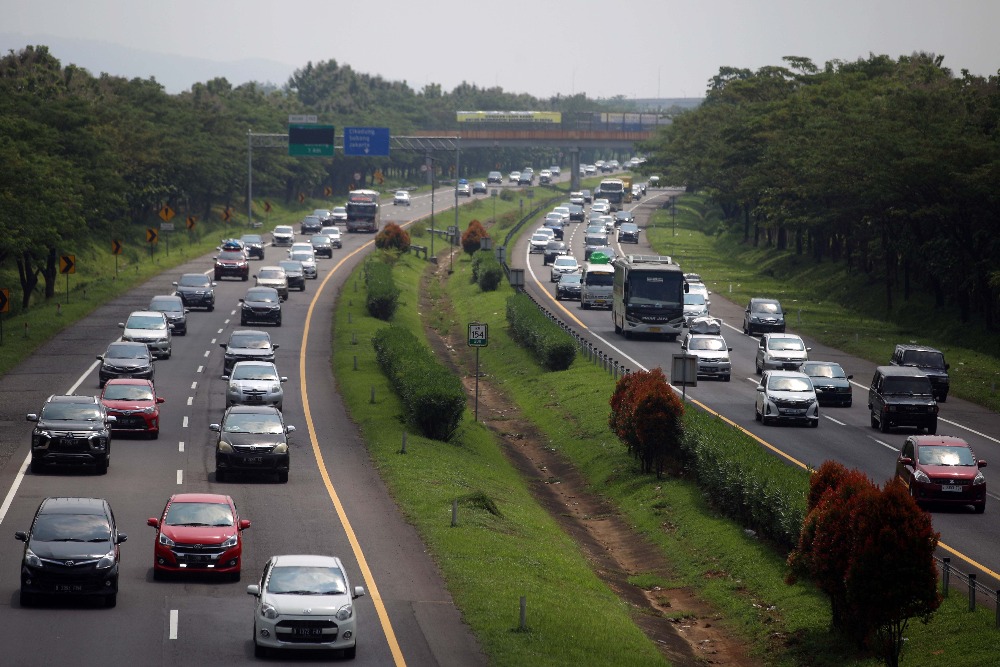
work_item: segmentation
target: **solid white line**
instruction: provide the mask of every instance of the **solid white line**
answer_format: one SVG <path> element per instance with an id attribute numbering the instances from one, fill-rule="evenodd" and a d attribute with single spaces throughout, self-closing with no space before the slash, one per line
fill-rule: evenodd
<path id="1" fill-rule="evenodd" d="M 22 464 L 3 503 L 0 507 L 0 523 L 2 523 L 10 506 L 23 479 L 31 459 L 30 451 Z"/>
<path id="2" fill-rule="evenodd" d="M 183 470 L 177 470 L 176 480 L 177 480 L 176 484 L 181 485 L 183 482 Z"/>
<path id="3" fill-rule="evenodd" d="M 171 609 L 169 615 L 169 639 L 178 639 L 178 629 L 179 613 L 177 609 Z"/>
<path id="4" fill-rule="evenodd" d="M 188 426 L 188 416 L 184 416 L 183 418 L 182 425 L 183 428 L 187 428 Z"/>
<path id="5" fill-rule="evenodd" d="M 829 416 L 825 414 L 824 413 L 823 417 L 837 424 L 842 426 L 846 426 L 846 423 L 840 421 Z"/>
<path id="6" fill-rule="evenodd" d="M 187 405 L 189 406 L 193 405 L 193 401 L 194 397 L 193 396 L 189 396 L 187 400 Z"/>
<path id="7" fill-rule="evenodd" d="M 184 452 L 184 449 L 185 445 L 184 441 L 180 441 L 179 444 L 179 452 Z"/>

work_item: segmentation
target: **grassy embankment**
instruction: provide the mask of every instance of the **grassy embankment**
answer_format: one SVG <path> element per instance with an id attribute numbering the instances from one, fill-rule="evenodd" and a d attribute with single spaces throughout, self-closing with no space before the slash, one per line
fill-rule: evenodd
<path id="1" fill-rule="evenodd" d="M 350 409 L 364 431 L 376 461 L 401 506 L 421 532 L 440 564 L 457 602 L 495 664 L 638 664 L 660 660 L 626 622 L 629 612 L 588 571 L 569 541 L 532 501 L 521 480 L 500 453 L 499 441 L 468 417 L 452 443 L 430 442 L 410 434 L 407 455 L 398 454 L 404 424 L 385 415 L 400 413 L 398 403 L 375 366 L 368 338 L 381 324 L 364 315 L 362 305 L 363 285 L 358 277 L 358 296 L 341 302 L 337 315 L 334 365 Z M 826 599 L 808 584 L 786 585 L 784 557 L 728 520 L 716 516 L 698 487 L 684 480 L 643 477 L 607 429 L 606 420 L 613 381 L 607 374 L 579 359 L 568 372 L 542 372 L 528 354 L 505 336 L 504 307 L 509 287 L 486 295 L 470 284 L 468 258 L 459 255 L 445 293 L 434 284 L 431 299 L 449 299 L 450 307 L 419 314 L 417 288 L 425 264 L 409 256 L 400 260 L 396 276 L 405 291 L 397 322 L 418 331 L 422 320 L 462 337 L 467 321 L 490 323 L 490 346 L 481 352 L 482 366 L 490 381 L 505 391 L 550 439 L 551 446 L 571 460 L 589 479 L 593 489 L 607 496 L 639 531 L 660 547 L 676 568 L 669 582 L 638 572 L 631 581 L 637 586 L 692 586 L 718 608 L 728 629 L 749 641 L 758 659 L 773 665 L 869 665 L 872 661 L 855 661 L 839 639 L 828 632 L 829 614 Z M 951 596 L 929 625 L 912 624 L 904 658 L 906 665 L 938 665 L 943 660 L 956 665 L 987 664 L 994 658 L 991 611 L 967 614 L 962 596 Z M 721 423 L 693 411 L 686 416 L 690 429 L 729 429 Z M 516 600 L 528 595 L 528 633 L 517 632 Z M 459 528 L 449 527 L 451 500 L 459 499 Z M 474 211 L 462 214 L 462 227 L 472 217 L 490 217 Z M 376 386 L 377 405 L 368 404 L 370 386 Z M 616 631 L 593 633 L 586 629 L 611 627 Z M 353 357 L 358 356 L 359 371 L 351 371 Z M 357 334 L 358 345 L 350 345 L 352 332 Z"/>

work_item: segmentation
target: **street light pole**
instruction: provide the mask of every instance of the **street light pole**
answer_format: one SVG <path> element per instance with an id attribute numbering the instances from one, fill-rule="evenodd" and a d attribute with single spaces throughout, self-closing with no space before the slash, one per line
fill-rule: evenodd
<path id="1" fill-rule="evenodd" d="M 434 253 L 434 214 L 435 208 L 434 193 L 435 189 L 434 174 L 434 165 L 431 156 L 427 154 L 426 158 L 428 167 L 431 173 L 432 196 L 431 199 L 431 229 L 430 252 L 431 261 L 433 262 L 436 256 Z"/>
<path id="2" fill-rule="evenodd" d="M 455 226 L 454 224 L 455 234 L 449 235 L 450 245 L 450 263 L 449 274 L 453 273 L 453 267 L 454 247 L 455 237 L 458 233 L 459 225 L 459 215 L 458 192 L 457 184 L 460 179 L 460 157 L 459 140 L 456 140 L 456 156 L 455 161 L 456 177 L 456 181 L 454 189 Z"/>

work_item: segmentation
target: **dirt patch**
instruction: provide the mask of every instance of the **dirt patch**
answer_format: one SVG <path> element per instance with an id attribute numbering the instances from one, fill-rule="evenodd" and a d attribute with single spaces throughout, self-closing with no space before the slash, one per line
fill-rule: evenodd
<path id="1" fill-rule="evenodd" d="M 624 601 L 632 607 L 634 620 L 673 665 L 731 665 L 746 667 L 761 664 L 749 658 L 747 646 L 735 640 L 722 627 L 717 627 L 718 612 L 687 588 L 657 588 L 646 590 L 628 582 L 629 576 L 650 575 L 662 581 L 671 579 L 671 568 L 659 549 L 631 529 L 611 505 L 598 495 L 588 491 L 586 481 L 567 460 L 546 444 L 547 440 L 487 378 L 479 377 L 479 420 L 501 436 L 506 455 L 527 481 L 536 499 L 576 542 L 598 576 Z M 464 344 L 463 331 L 450 330 L 444 334 L 428 326 L 427 337 L 437 355 L 461 376 L 470 397 L 475 393 L 475 378 L 464 370 L 474 366 L 474 353 Z M 421 291 L 421 313 L 436 313 L 438 321 L 453 322 L 453 317 L 441 316 L 450 309 L 449 303 L 433 302 L 426 284 Z M 446 280 L 447 273 L 442 262 L 425 273 L 423 281 Z"/>

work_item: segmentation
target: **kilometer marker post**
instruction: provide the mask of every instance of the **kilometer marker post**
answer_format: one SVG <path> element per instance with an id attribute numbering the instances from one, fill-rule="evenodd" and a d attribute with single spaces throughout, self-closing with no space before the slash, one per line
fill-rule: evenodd
<path id="1" fill-rule="evenodd" d="M 474 408 L 475 419 L 478 423 L 479 374 L 480 376 L 479 349 L 488 346 L 488 325 L 484 323 L 473 322 L 468 324 L 468 345 L 475 348 L 476 352 L 475 387 L 475 410 Z"/>

